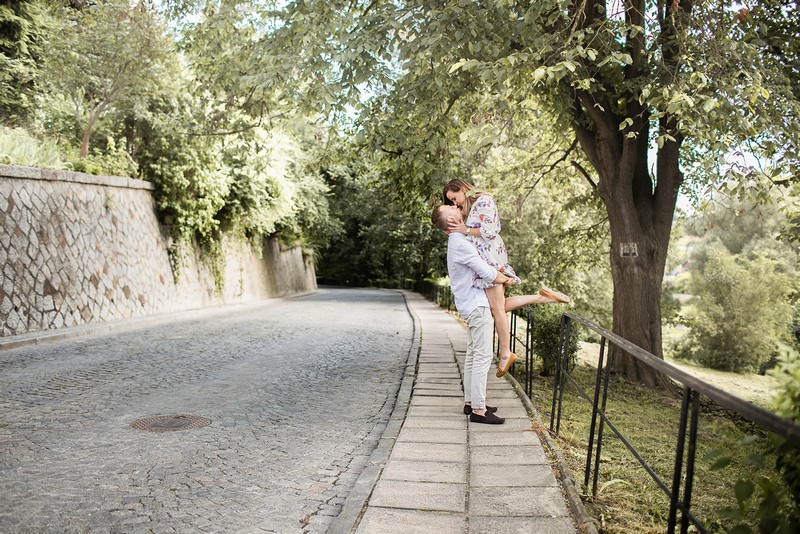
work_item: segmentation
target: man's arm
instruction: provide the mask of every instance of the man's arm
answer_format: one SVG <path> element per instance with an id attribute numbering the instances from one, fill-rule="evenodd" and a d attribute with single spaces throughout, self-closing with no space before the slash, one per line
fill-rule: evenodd
<path id="1" fill-rule="evenodd" d="M 482 259 L 473 245 L 464 237 L 460 237 L 454 242 L 455 261 L 464 265 L 471 269 L 481 278 L 485 280 L 490 280 L 494 283 L 508 285 L 510 281 L 513 285 L 513 280 L 491 266 Z"/>

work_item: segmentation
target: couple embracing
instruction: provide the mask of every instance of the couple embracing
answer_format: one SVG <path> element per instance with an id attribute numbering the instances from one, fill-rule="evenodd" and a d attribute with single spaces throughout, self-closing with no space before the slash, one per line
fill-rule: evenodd
<path id="1" fill-rule="evenodd" d="M 452 180 L 444 187 L 444 204 L 436 207 L 431 216 L 433 225 L 448 234 L 447 262 L 451 288 L 457 310 L 468 325 L 468 342 L 465 359 L 464 372 L 465 415 L 469 415 L 471 423 L 502 424 L 504 419 L 496 415 L 496 408 L 485 405 L 487 375 L 491 365 L 493 344 L 493 326 L 498 332 L 500 355 L 496 377 L 503 377 L 517 358 L 510 350 L 510 336 L 507 312 L 532 304 L 570 302 L 569 296 L 547 288 L 540 289 L 539 294 L 505 297 L 505 287 L 521 282 L 508 262 L 505 245 L 499 234 L 501 227 L 496 203 L 491 195 L 462 180 Z"/>

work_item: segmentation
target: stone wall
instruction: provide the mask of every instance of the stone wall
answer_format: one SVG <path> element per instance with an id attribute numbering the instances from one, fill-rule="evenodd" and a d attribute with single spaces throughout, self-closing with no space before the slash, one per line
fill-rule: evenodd
<path id="1" fill-rule="evenodd" d="M 119 177 L 101 177 L 72 172 L 0 165 L 0 332 L 0 337 L 98 322 L 286 295 L 317 289 L 313 261 L 298 247 L 282 250 L 276 239 L 268 239 L 260 251 L 244 240 L 224 237 L 222 243 L 225 267 L 223 289 L 216 289 L 208 258 L 196 250 L 183 247 L 177 282 L 170 265 L 167 234 L 158 221 L 150 182 Z"/>

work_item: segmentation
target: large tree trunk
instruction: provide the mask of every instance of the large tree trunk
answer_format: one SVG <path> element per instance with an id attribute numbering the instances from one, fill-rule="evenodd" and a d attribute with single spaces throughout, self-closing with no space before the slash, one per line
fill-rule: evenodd
<path id="1" fill-rule="evenodd" d="M 611 238 L 610 262 L 614 289 L 613 308 L 613 332 L 659 358 L 663 358 L 660 296 L 678 190 L 683 178 L 679 168 L 679 152 L 683 137 L 678 130 L 676 121 L 668 114 L 660 118 L 658 133 L 668 140 L 659 146 L 655 176 L 651 176 L 648 161 L 651 128 L 650 111 L 635 88 L 652 79 L 651 67 L 644 58 L 646 48 L 645 31 L 629 33 L 625 41 L 625 50 L 630 54 L 631 62 L 623 67 L 626 85 L 610 81 L 604 89 L 593 92 L 576 90 L 574 130 L 583 150 L 600 178 L 595 188 L 604 202 L 609 219 Z M 679 41 L 675 38 L 675 19 L 669 11 L 676 6 L 682 18 L 690 9 L 690 2 L 676 3 L 668 7 L 660 5 L 659 16 L 662 26 L 662 64 L 673 72 L 677 71 L 679 56 Z M 612 369 L 628 378 L 653 387 L 666 387 L 670 382 L 665 376 L 620 350 L 615 350 Z M 604 0 L 572 3 L 571 15 L 577 27 L 590 27 L 604 12 Z M 645 28 L 646 0 L 625 0 L 625 21 L 636 27 Z M 609 86 L 619 92 L 608 91 Z"/>
<path id="2" fill-rule="evenodd" d="M 613 332 L 658 357 L 662 357 L 662 327 L 660 297 L 668 243 L 668 234 L 666 241 L 658 238 L 658 230 L 645 212 L 650 210 L 625 202 L 618 202 L 612 197 L 606 202 L 611 232 L 611 243 L 610 260 L 613 283 Z M 660 374 L 622 351 L 615 350 L 611 369 L 631 379 L 652 387 L 662 386 L 667 383 Z"/>
<path id="3" fill-rule="evenodd" d="M 645 109 L 636 109 L 633 103 L 628 116 L 635 117 L 627 128 L 619 132 L 620 117 L 607 112 L 588 111 L 593 116 L 594 130 L 587 129 L 576 121 L 574 128 L 583 149 L 599 176 L 597 191 L 604 203 L 608 214 L 611 234 L 610 263 L 614 288 L 613 311 L 613 332 L 662 359 L 662 332 L 660 297 L 677 194 L 682 178 L 678 165 L 679 149 L 682 137 L 675 132 L 674 123 L 662 122 L 661 129 L 675 133 L 676 140 L 665 143 L 659 150 L 655 177 L 651 177 L 648 166 L 649 117 Z M 624 352 L 615 350 L 612 369 L 628 378 L 653 387 L 666 387 L 669 383 L 667 378 Z M 596 97 L 581 94 L 581 99 Z M 636 132 L 636 136 L 627 136 L 628 132 Z"/>

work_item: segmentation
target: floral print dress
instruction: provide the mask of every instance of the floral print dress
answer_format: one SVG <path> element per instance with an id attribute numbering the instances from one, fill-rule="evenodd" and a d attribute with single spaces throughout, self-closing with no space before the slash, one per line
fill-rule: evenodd
<path id="1" fill-rule="evenodd" d="M 482 194 L 474 201 L 465 223 L 467 227 L 473 228 L 477 227 L 480 231 L 480 237 L 468 236 L 475 246 L 481 258 L 497 270 L 502 270 L 503 274 L 515 279 L 516 283 L 522 282 L 508 263 L 507 250 L 503 240 L 500 235 L 501 225 L 497 206 L 492 196 L 488 194 Z M 484 289 L 495 285 L 490 281 L 484 280 L 476 275 L 473 278 L 473 287 Z"/>

